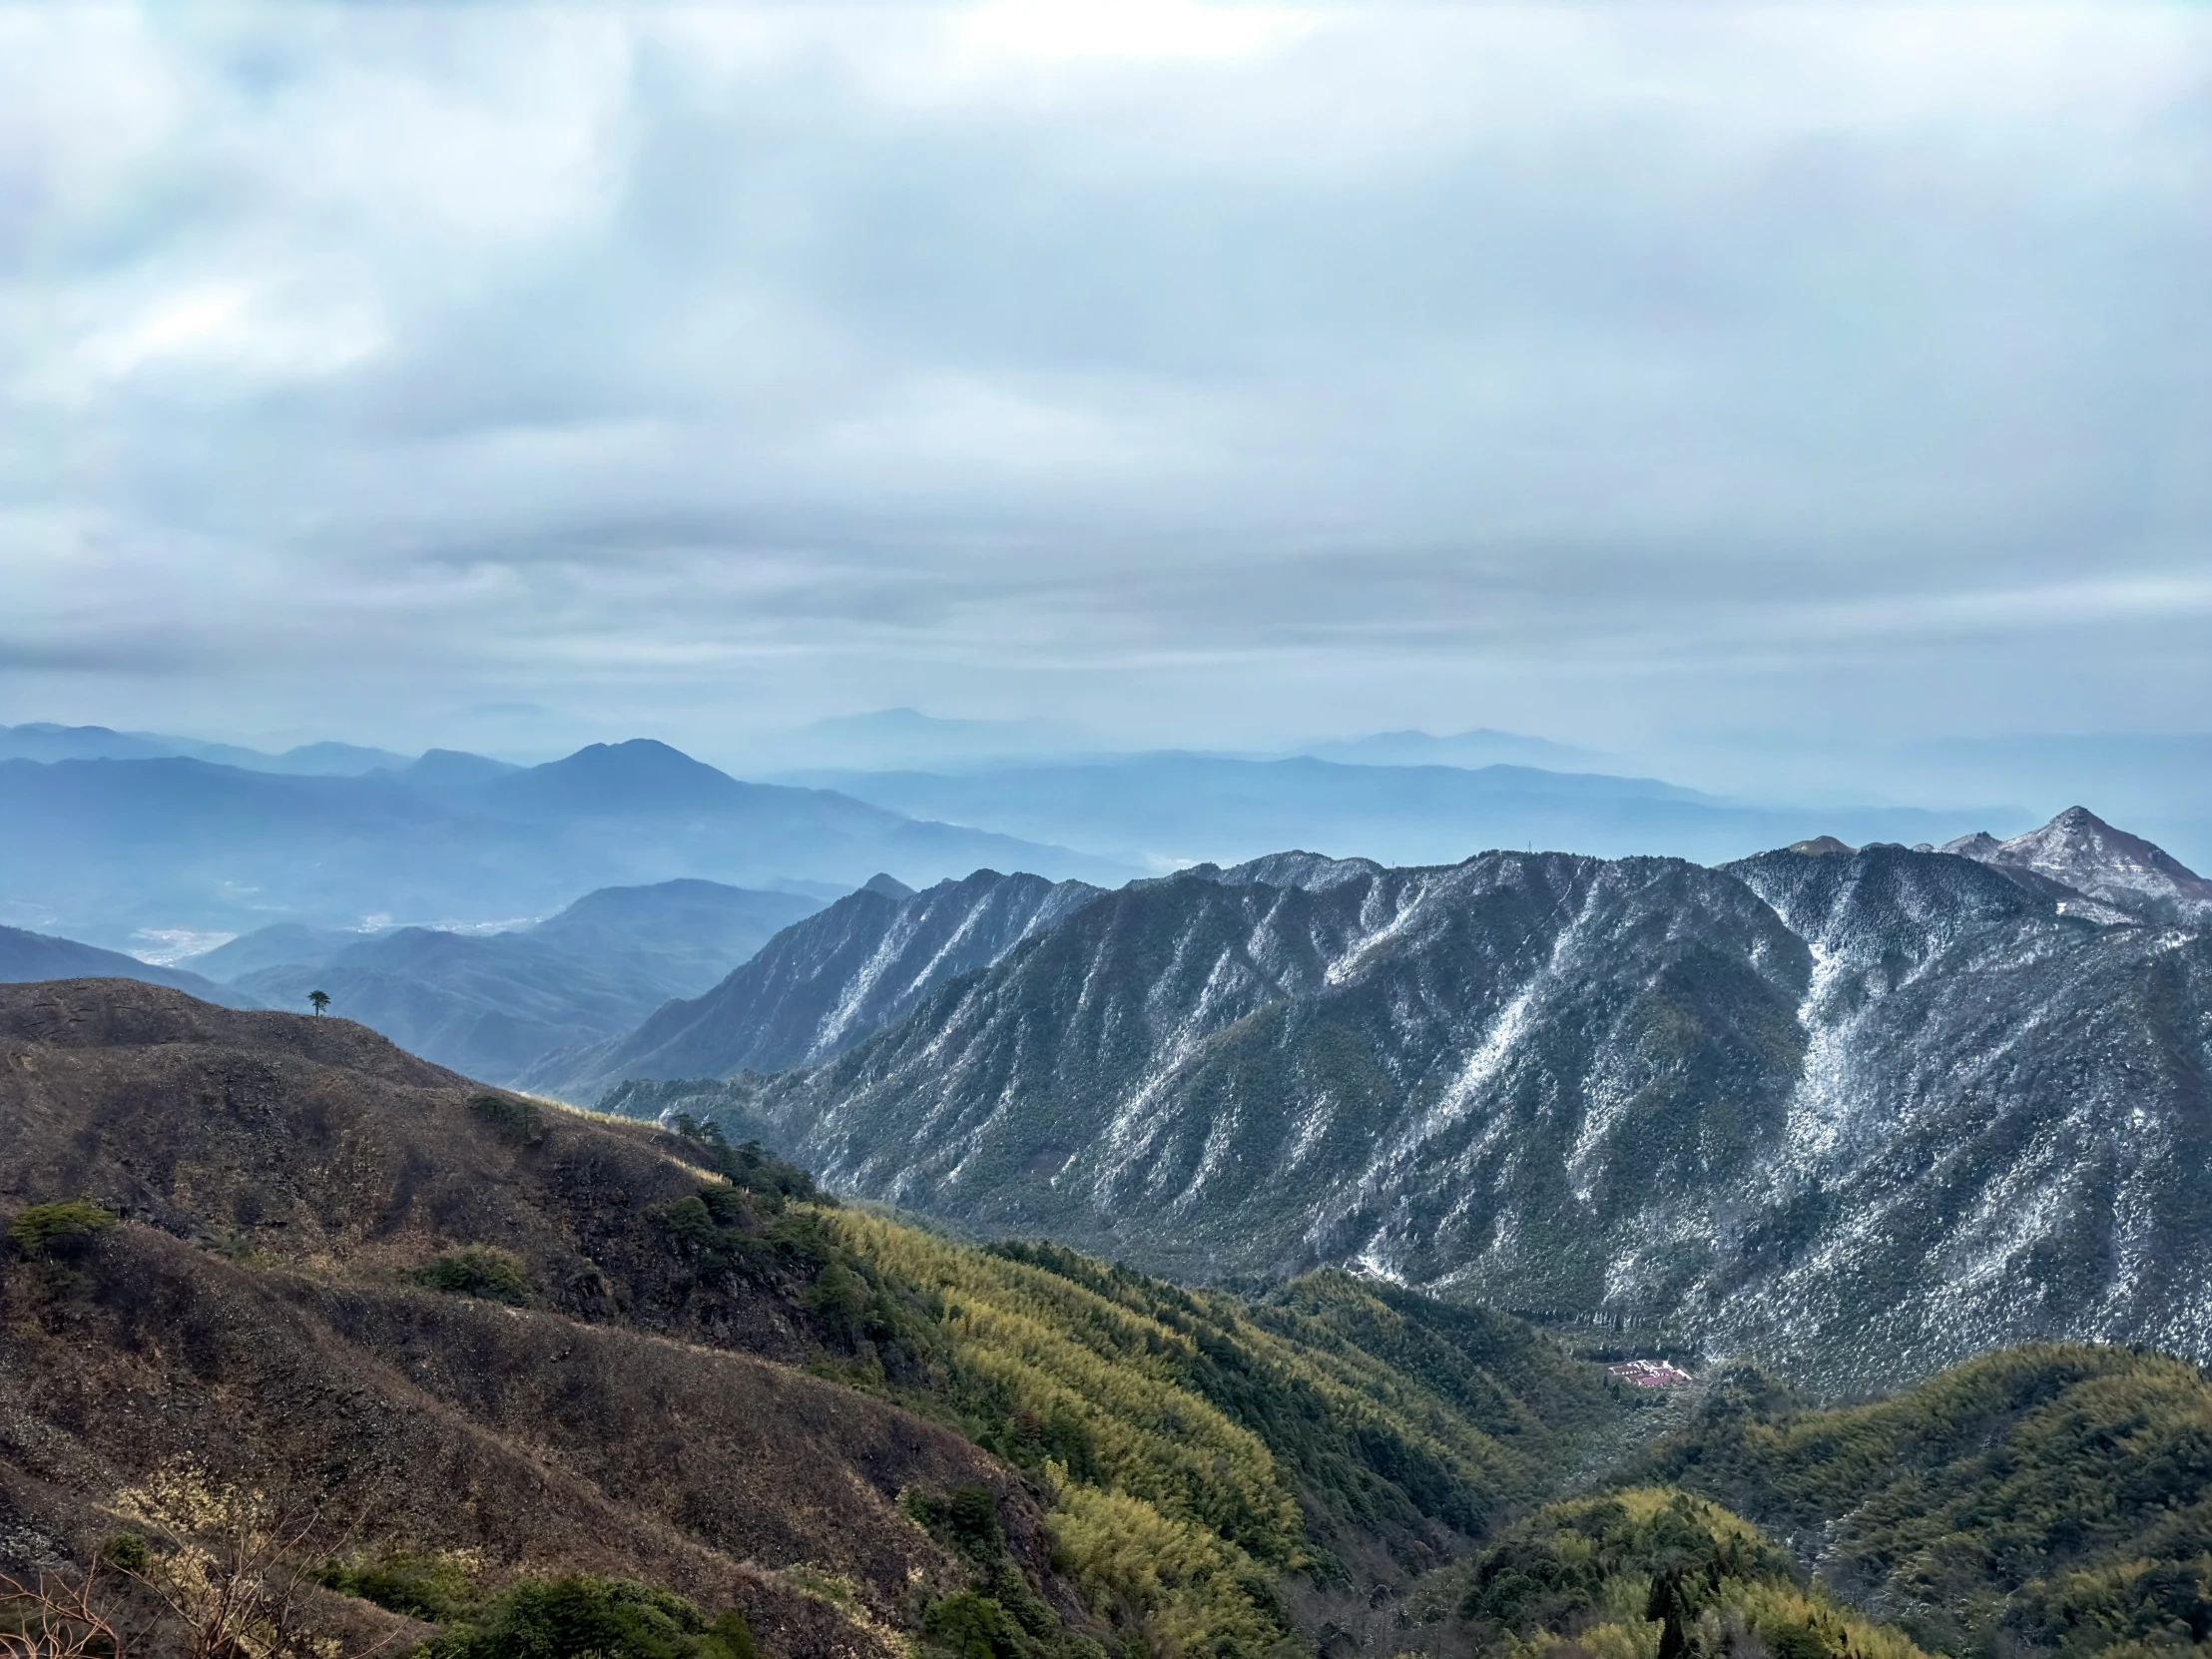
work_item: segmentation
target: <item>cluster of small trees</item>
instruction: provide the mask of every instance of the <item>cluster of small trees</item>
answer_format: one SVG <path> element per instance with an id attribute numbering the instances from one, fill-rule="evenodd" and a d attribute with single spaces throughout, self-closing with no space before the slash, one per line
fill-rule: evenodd
<path id="1" fill-rule="evenodd" d="M 1898 1609 L 1899 1622 L 1925 1646 L 1947 1652 L 2101 1653 L 2200 1652 L 2212 1638 L 2212 1378 L 2188 1361 L 2144 1351 L 2082 1345 L 2032 1345 L 1981 1356 L 1879 1401 L 1817 1409 L 1748 1366 L 1723 1373 L 1694 1423 L 1648 1452 L 1648 1475 L 1692 1486 L 1775 1530 L 1822 1536 L 1832 1570 Z"/>
<path id="2" fill-rule="evenodd" d="M 1516 1523 L 1472 1560 L 1459 1615 L 1473 1625 L 1478 1646 L 1518 1653 L 1552 1647 L 1615 1659 L 1928 1659 L 1903 1633 L 1871 1624 L 1844 1609 L 1820 1587 L 1803 1582 L 1793 1559 L 1739 1516 L 1689 1494 L 1658 1488 L 1633 1488 L 1550 1505 Z"/>

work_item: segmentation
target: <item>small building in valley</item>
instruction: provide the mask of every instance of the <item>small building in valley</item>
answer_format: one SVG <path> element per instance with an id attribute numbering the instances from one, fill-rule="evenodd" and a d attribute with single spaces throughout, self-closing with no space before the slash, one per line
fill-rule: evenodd
<path id="1" fill-rule="evenodd" d="M 1652 1360 L 1633 1360 L 1608 1367 L 1609 1374 L 1641 1387 L 1669 1387 L 1683 1384 L 1692 1381 L 1689 1375 L 1668 1362 Z"/>

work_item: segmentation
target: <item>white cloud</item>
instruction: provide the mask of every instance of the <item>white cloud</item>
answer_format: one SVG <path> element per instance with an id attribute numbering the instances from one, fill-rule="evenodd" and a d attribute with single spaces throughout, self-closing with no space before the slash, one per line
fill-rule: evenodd
<path id="1" fill-rule="evenodd" d="M 956 14 L 951 28 L 962 56 L 1055 62 L 1095 58 L 1148 61 L 1185 59 L 1246 60 L 1312 34 L 1324 21 L 1316 10 L 1279 6 L 1202 4 L 1194 0 L 988 0 Z"/>
<path id="2" fill-rule="evenodd" d="M 1239 6 L 989 0 L 981 6 L 0 8 L 0 568 L 14 578 L 0 634 L 0 720 L 186 696 L 207 711 L 322 688 L 401 727 L 479 701 L 719 722 L 777 700 L 793 715 L 897 702 L 1065 714 L 1168 738 L 1220 725 L 1474 724 L 1533 707 L 1563 736 L 1631 719 L 1696 725 L 1741 703 L 1743 661 L 1792 696 L 1780 640 L 1871 665 L 1866 719 L 1913 722 L 1947 676 L 1916 653 L 1947 639 L 2020 717 L 2071 694 L 2123 725 L 2212 691 L 2161 644 L 2212 558 L 2211 13 L 2175 4 Z"/>

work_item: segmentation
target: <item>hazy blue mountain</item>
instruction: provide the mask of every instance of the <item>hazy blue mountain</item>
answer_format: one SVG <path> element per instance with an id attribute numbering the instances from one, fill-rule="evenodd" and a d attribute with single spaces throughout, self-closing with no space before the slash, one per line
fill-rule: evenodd
<path id="1" fill-rule="evenodd" d="M 408 766 L 408 758 L 387 751 L 326 741 L 296 747 L 276 755 L 244 747 L 141 732 L 119 732 L 100 726 L 66 727 L 48 723 L 0 727 L 0 758 L 49 762 L 69 760 L 190 758 L 250 770 L 308 776 L 356 776 L 378 769 Z"/>
<path id="2" fill-rule="evenodd" d="M 0 763 L 0 867 L 8 870 L 9 897 L 80 936 L 122 944 L 143 928 L 246 932 L 280 919 L 333 927 L 377 921 L 487 922 L 545 914 L 592 888 L 696 877 L 755 887 L 779 880 L 851 884 L 882 868 L 916 883 L 990 863 L 1117 879 L 1125 869 L 1104 859 L 988 833 L 918 821 L 827 791 L 743 784 L 660 744 L 594 747 L 544 767 L 427 782 L 380 770 L 361 777 L 288 777 L 180 759 Z"/>
<path id="3" fill-rule="evenodd" d="M 546 1056 L 521 1075 L 522 1085 L 586 1104 L 625 1077 L 677 1078 L 772 1070 L 819 1061 L 836 1054 L 909 1014 L 927 993 L 954 977 L 989 966 L 1018 944 L 1103 891 L 1082 881 L 1050 882 L 1039 876 L 980 870 L 959 881 L 944 881 L 918 893 L 883 874 L 815 915 L 788 928 L 706 994 L 663 1006 L 635 1030 L 596 1045 Z"/>
<path id="4" fill-rule="evenodd" d="M 1485 728 L 1438 736 L 1415 730 L 1401 730 L 1304 746 L 1303 753 L 1315 759 L 1364 766 L 1440 766 L 1471 770 L 1498 765 L 1530 766 L 1555 770 L 1588 770 L 1597 766 L 1601 758 L 1594 752 L 1538 738 Z"/>
<path id="5" fill-rule="evenodd" d="M 628 960 L 665 976 L 671 988 L 666 994 L 683 995 L 713 983 L 756 954 L 774 936 L 824 907 L 820 899 L 789 892 L 748 889 L 700 879 L 679 879 L 647 885 L 598 889 L 520 934 L 576 954 Z"/>
<path id="6" fill-rule="evenodd" d="M 1846 811 L 1758 808 L 1725 802 L 1658 781 L 1525 767 L 1353 766 L 1306 758 L 1270 762 L 1181 754 L 1158 754 L 1069 765 L 1011 767 L 956 774 L 923 772 L 808 774 L 807 780 L 898 812 L 1104 850 L 1160 868 L 1198 860 L 1237 863 L 1292 843 L 1402 864 L 1453 862 L 1490 847 L 1545 846 L 1608 856 L 1657 853 L 1712 863 L 1826 831 L 1854 840 L 1939 841 L 1992 822 L 1988 812 L 1942 813 L 1898 809 Z"/>
<path id="7" fill-rule="evenodd" d="M 949 719 L 922 714 L 908 707 L 820 720 L 793 731 L 755 736 L 746 746 L 749 765 L 773 773 L 795 768 L 895 769 L 959 769 L 1014 760 L 1094 754 L 1104 747 L 1094 736 L 1069 723 L 1032 719 L 998 720 Z"/>
<path id="8" fill-rule="evenodd" d="M 2120 914 L 2039 874 L 1947 854 L 1874 845 L 1859 851 L 1769 852 L 1719 870 L 1670 859 L 1488 853 L 1452 867 L 1401 869 L 1287 858 L 1277 868 L 1190 872 L 1096 896 L 977 974 L 945 981 L 905 1020 L 824 1065 L 730 1083 L 637 1083 L 609 1097 L 625 1110 L 709 1109 L 809 1161 L 836 1185 L 995 1231 L 1045 1232 L 1180 1274 L 1271 1272 L 1339 1260 L 1433 1290 L 1562 1318 L 1669 1332 L 1858 1383 L 1918 1374 L 1992 1344 L 2045 1335 L 2140 1341 L 2212 1360 L 2212 938 Z"/>
<path id="9" fill-rule="evenodd" d="M 41 762 L 81 759 L 150 759 L 171 757 L 179 753 L 171 744 L 150 735 L 124 733 L 100 726 L 70 727 L 41 722 L 0 728 L 0 760 L 23 759 Z"/>
<path id="10" fill-rule="evenodd" d="M 240 1008 L 254 1008 L 263 1005 L 250 994 L 218 983 L 195 972 L 151 965 L 132 956 L 63 938 L 0 925 L 0 982 L 15 983 L 74 978 L 123 978 L 170 986 L 222 1005 Z"/>
<path id="11" fill-rule="evenodd" d="M 332 997 L 333 1010 L 369 1026 L 419 1055 L 485 1081 L 506 1083 L 548 1050 L 592 1042 L 628 1030 L 661 1004 L 711 987 L 776 935 L 820 907 L 809 898 L 686 879 L 646 886 L 601 889 L 532 927 L 481 935 L 408 926 L 368 938 L 314 932 L 289 928 L 252 952 L 258 956 L 288 941 L 323 947 L 301 957 L 245 970 L 233 982 L 274 1007 L 303 1007 L 308 991 L 321 988 Z M 195 961 L 240 960 L 241 939 Z"/>
<path id="12" fill-rule="evenodd" d="M 461 751 L 432 749 L 399 771 L 406 782 L 436 789 L 468 788 L 522 770 L 512 764 Z"/>
<path id="13" fill-rule="evenodd" d="M 329 741 L 323 741 L 292 748 L 271 757 L 264 769 L 286 774 L 312 776 L 358 776 L 374 770 L 407 768 L 412 759 L 384 750 Z M 198 758 L 245 766 L 252 763 L 229 760 L 226 755 L 205 752 L 199 745 L 184 752 Z"/>
<path id="14" fill-rule="evenodd" d="M 347 929 L 316 927 L 298 923 L 276 923 L 237 936 L 219 946 L 180 959 L 175 965 L 222 982 L 233 982 L 260 970 L 287 964 L 312 965 L 330 959 L 342 951 L 390 929 Z"/>

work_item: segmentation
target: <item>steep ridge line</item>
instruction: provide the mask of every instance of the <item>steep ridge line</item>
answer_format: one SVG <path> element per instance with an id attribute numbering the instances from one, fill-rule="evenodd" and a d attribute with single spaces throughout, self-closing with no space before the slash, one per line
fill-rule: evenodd
<path id="1" fill-rule="evenodd" d="M 2190 1287 L 2212 1268 L 2212 1197 L 2194 1173 L 2212 1153 L 2212 948 L 2199 931 L 2125 914 L 2029 868 L 1895 846 L 1769 852 L 1716 871 L 1676 861 L 1494 852 L 1442 870 L 1310 863 L 1295 887 L 1201 869 L 1095 896 L 982 971 L 938 985 L 899 1023 L 828 1063 L 767 1077 L 632 1083 L 608 1103 L 646 1116 L 682 1104 L 787 1150 L 842 1185 L 979 1227 L 1044 1232 L 1190 1277 L 1267 1274 L 1348 1261 L 1424 1288 L 1564 1319 L 1670 1334 L 1863 1386 L 1922 1375 L 1985 1346 L 2040 1336 L 2142 1341 L 2212 1357 L 2212 1320 Z"/>

